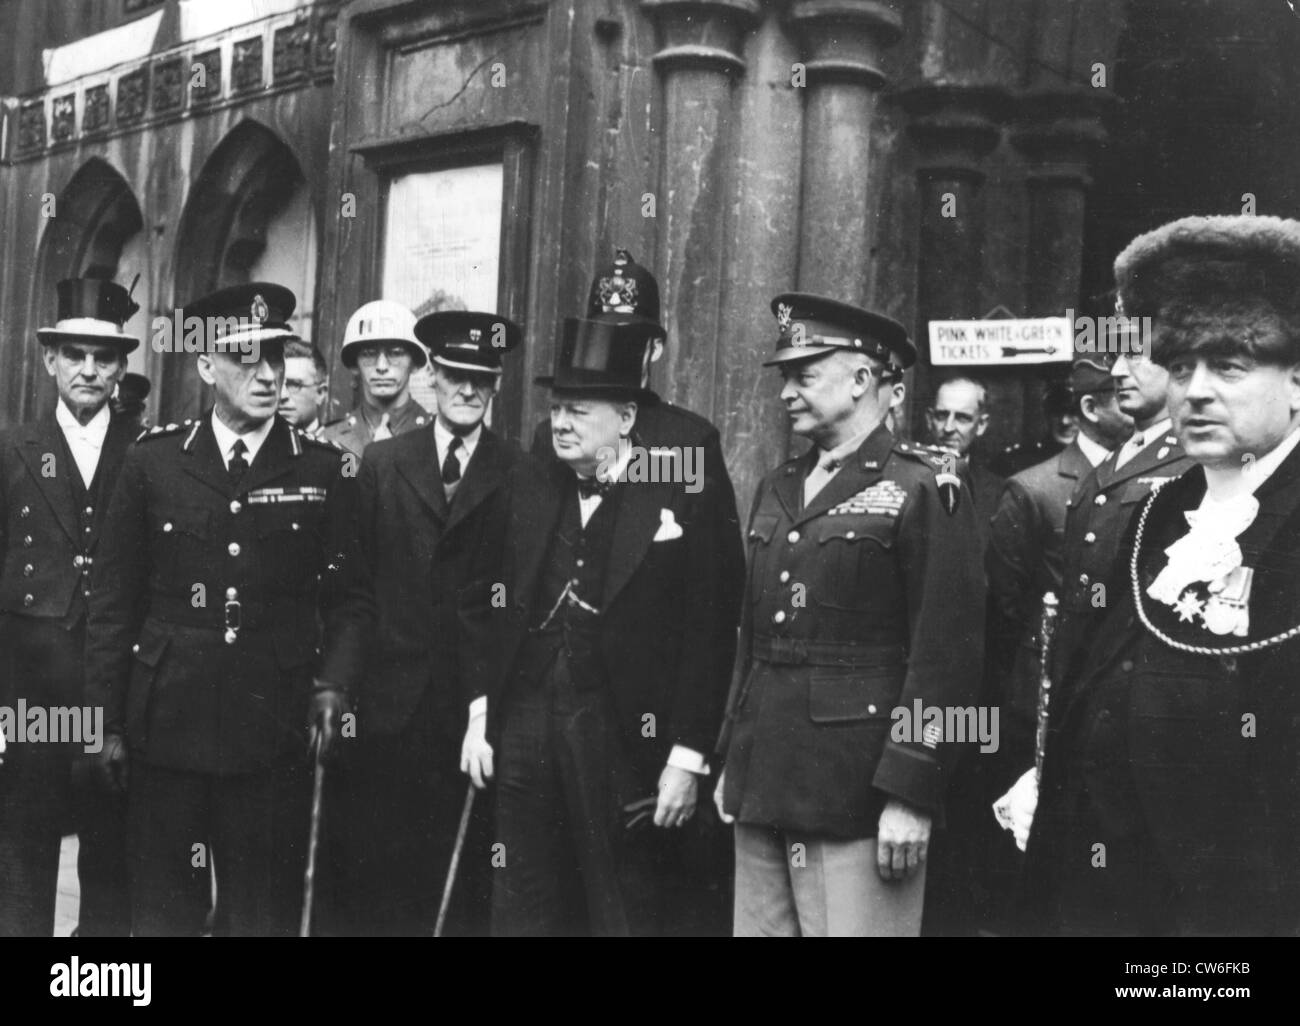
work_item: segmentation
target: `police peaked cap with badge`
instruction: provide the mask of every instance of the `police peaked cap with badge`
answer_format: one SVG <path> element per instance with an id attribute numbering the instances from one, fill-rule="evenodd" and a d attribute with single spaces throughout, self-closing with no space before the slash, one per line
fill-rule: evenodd
<path id="1" fill-rule="evenodd" d="M 890 318 L 831 298 L 805 293 L 784 293 L 772 299 L 771 308 L 777 319 L 779 334 L 775 356 L 762 365 L 771 366 L 818 357 L 840 350 L 864 353 L 901 372 L 916 362 L 917 353 L 903 326 Z"/>
<path id="2" fill-rule="evenodd" d="M 1288 364 L 1300 361 L 1300 221 L 1266 216 L 1185 217 L 1136 238 L 1117 256 L 1114 267 L 1118 294 L 1117 311 L 1128 317 L 1152 318 L 1152 358 L 1159 362 L 1203 348 L 1235 343 L 1265 362 Z"/>
<path id="3" fill-rule="evenodd" d="M 235 348 L 250 343 L 266 344 L 282 343 L 298 336 L 287 324 L 296 306 L 296 297 L 290 289 L 281 285 L 264 282 L 251 282 L 227 287 L 194 300 L 183 306 L 182 313 L 186 329 L 196 319 L 205 322 L 204 351 Z"/>
<path id="4" fill-rule="evenodd" d="M 135 282 L 130 291 L 114 282 L 89 278 L 69 278 L 56 283 L 57 313 L 55 326 L 39 328 L 36 334 L 41 345 L 75 342 L 107 343 L 119 347 L 125 355 L 139 347 L 139 339 L 124 333 L 123 326 L 140 308 L 131 297 Z"/>
<path id="5" fill-rule="evenodd" d="M 500 375 L 502 371 L 502 354 L 518 347 L 523 337 L 521 328 L 511 320 L 494 313 L 463 311 L 443 311 L 426 315 L 417 321 L 414 327 L 415 337 L 429 349 L 432 361 L 437 365 L 466 371 Z"/>
<path id="6" fill-rule="evenodd" d="M 340 360 L 348 368 L 355 368 L 359 349 L 371 344 L 382 343 L 402 344 L 411 355 L 413 366 L 419 368 L 427 363 L 427 352 L 415 335 L 416 317 L 408 308 L 394 301 L 376 300 L 362 305 L 350 317 L 345 328 Z"/>

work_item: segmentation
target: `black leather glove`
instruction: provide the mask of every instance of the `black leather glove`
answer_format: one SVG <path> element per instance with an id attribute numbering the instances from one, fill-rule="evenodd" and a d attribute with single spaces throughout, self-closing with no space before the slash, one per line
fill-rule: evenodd
<path id="1" fill-rule="evenodd" d="M 89 755 L 93 776 L 98 786 L 112 793 L 123 794 L 128 789 L 129 761 L 126 743 L 123 735 L 116 733 L 106 733 L 100 751 Z"/>
<path id="2" fill-rule="evenodd" d="M 341 728 L 344 716 L 350 713 L 350 704 L 344 691 L 318 681 L 312 696 L 308 720 L 314 745 L 319 740 L 319 757 L 322 763 L 331 763 L 337 758 Z"/>

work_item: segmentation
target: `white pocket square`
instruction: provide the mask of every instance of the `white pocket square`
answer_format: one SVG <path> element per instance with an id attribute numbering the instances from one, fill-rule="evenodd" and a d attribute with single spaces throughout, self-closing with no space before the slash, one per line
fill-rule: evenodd
<path id="1" fill-rule="evenodd" d="M 661 542 L 680 538 L 683 534 L 682 528 L 676 521 L 672 510 L 663 507 L 660 512 L 660 525 L 653 539 L 654 542 Z"/>

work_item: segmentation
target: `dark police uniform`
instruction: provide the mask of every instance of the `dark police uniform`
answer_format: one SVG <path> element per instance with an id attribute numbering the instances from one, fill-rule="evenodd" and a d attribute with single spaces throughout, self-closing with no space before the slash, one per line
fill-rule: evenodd
<path id="1" fill-rule="evenodd" d="M 340 629 L 334 618 L 348 568 L 355 479 L 347 473 L 349 458 L 332 445 L 307 439 L 277 416 L 243 475 L 227 471 L 209 413 L 193 423 L 153 430 L 129 451 L 109 510 L 100 555 L 95 562 L 87 643 L 88 695 L 106 708 L 106 731 L 124 736 L 130 752 L 130 822 L 133 880 L 133 930 L 140 935 L 195 935 L 201 931 L 210 900 L 209 872 L 215 862 L 220 920 L 232 934 L 288 934 L 296 926 L 308 829 L 309 763 L 305 730 L 322 619 L 327 630 Z M 274 344 L 274 324 L 287 320 L 293 295 L 274 286 L 241 286 L 277 308 L 262 345 Z"/>

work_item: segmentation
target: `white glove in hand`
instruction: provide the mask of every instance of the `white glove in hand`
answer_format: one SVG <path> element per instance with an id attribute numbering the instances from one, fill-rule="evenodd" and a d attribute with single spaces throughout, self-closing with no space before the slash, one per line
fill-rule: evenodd
<path id="1" fill-rule="evenodd" d="M 1025 851 L 1035 812 L 1038 798 L 1038 783 L 1035 769 L 1030 769 L 1019 778 L 1009 791 L 994 803 L 993 810 L 999 823 L 1013 833 L 1017 846 L 1021 851 Z"/>

